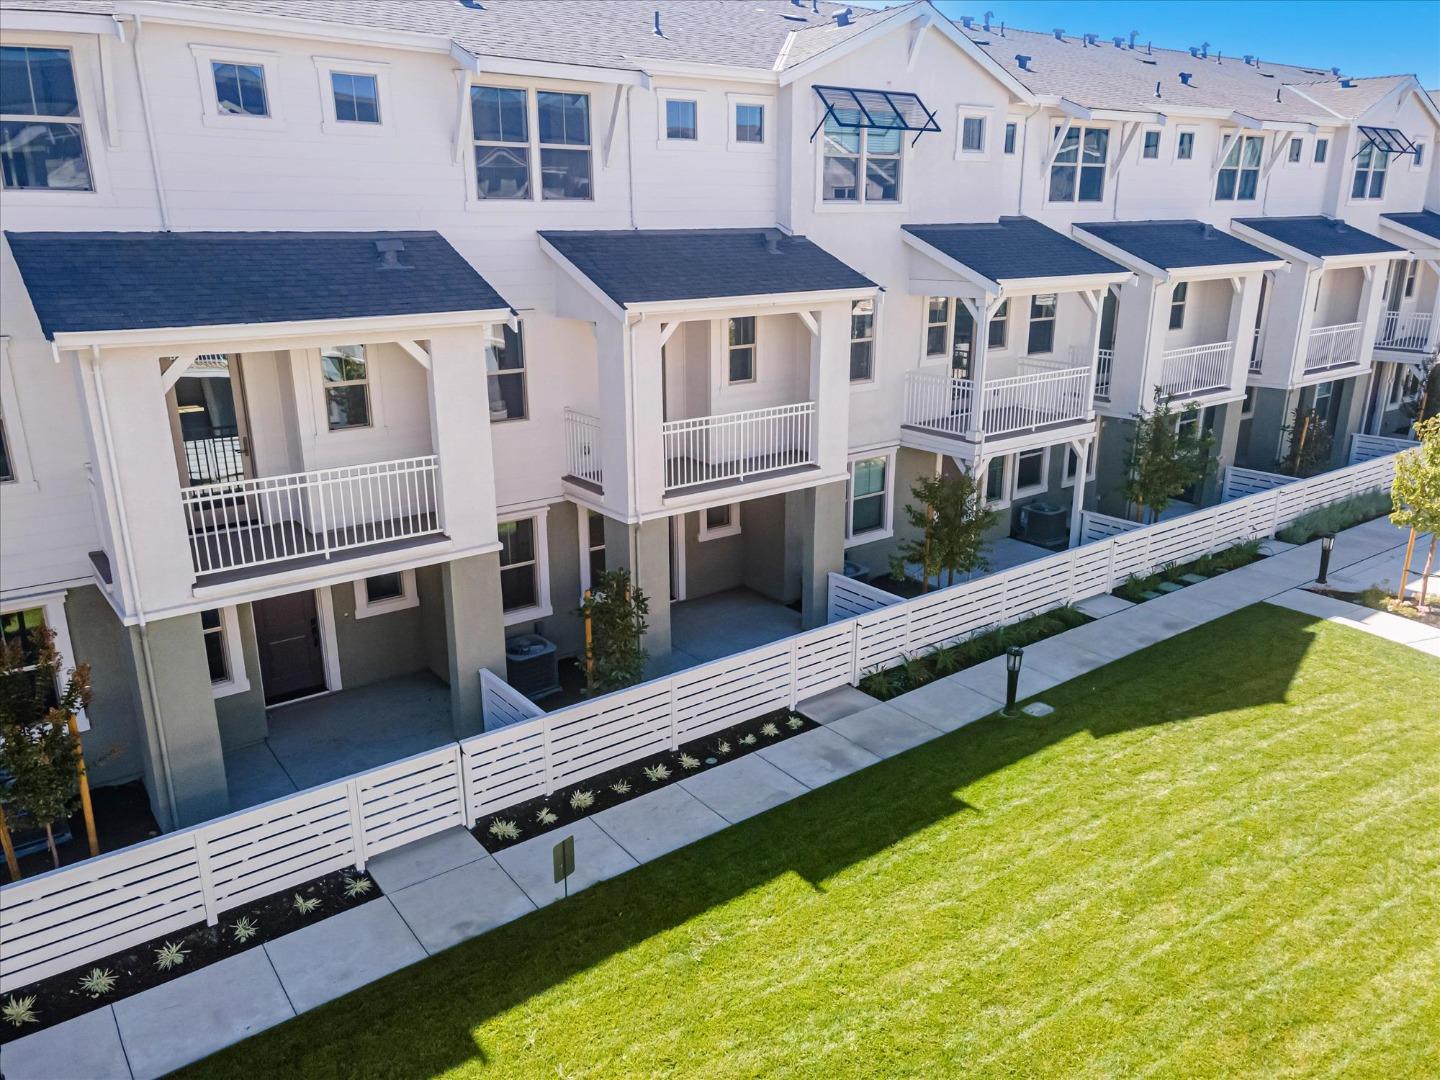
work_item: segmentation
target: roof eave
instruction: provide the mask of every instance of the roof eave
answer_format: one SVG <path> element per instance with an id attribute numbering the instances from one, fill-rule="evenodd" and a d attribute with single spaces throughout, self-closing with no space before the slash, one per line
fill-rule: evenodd
<path id="1" fill-rule="evenodd" d="M 645 315 L 719 310 L 742 308 L 752 311 L 762 311 L 766 309 L 795 309 L 810 305 L 873 297 L 880 290 L 878 285 L 852 288 L 767 293 L 666 300 L 633 301 L 622 304 L 627 313 Z"/>
<path id="2" fill-rule="evenodd" d="M 1413 253 L 1430 252 L 1440 253 L 1440 237 L 1433 236 L 1412 228 L 1383 214 L 1378 219 L 1380 227 L 1392 229 L 1403 240 Z"/>

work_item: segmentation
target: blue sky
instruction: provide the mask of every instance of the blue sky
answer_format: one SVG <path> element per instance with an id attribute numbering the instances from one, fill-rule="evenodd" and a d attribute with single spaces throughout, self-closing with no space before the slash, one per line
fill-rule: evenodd
<path id="1" fill-rule="evenodd" d="M 1050 30 L 1058 27 L 1076 35 L 1092 31 L 1106 37 L 1140 31 L 1139 40 L 1181 49 L 1207 41 L 1226 55 L 1258 54 L 1262 59 L 1327 68 L 1338 65 L 1346 75 L 1416 74 L 1427 89 L 1440 88 L 1440 0 L 1154 0 L 939 0 L 937 6 L 953 19 L 993 11 L 995 20 L 1029 29 Z"/>

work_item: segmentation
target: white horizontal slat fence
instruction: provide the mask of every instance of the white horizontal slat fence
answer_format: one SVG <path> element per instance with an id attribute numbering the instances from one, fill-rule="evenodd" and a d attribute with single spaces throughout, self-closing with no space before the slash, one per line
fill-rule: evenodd
<path id="1" fill-rule="evenodd" d="M 1348 464 L 1352 465 L 1401 452 L 1419 446 L 1418 441 L 1413 439 L 1370 435 L 1356 433 L 1351 435 L 1351 443 Z"/>
<path id="2" fill-rule="evenodd" d="M 482 714 L 487 731 L 544 715 L 544 710 L 517 691 L 502 679 L 485 669 L 481 669 L 480 673 Z"/>
<path id="3" fill-rule="evenodd" d="M 1229 501 L 1245 496 L 1278 488 L 1295 482 L 1297 478 L 1288 475 L 1229 466 L 1225 468 L 1222 480 L 1222 501 Z"/>
<path id="4" fill-rule="evenodd" d="M 1172 520 L 1126 530 L 1030 563 L 905 601 L 832 573 L 829 624 L 775 643 L 507 726 L 194 827 L 0 888 L 0 994 L 203 920 L 214 923 L 224 911 L 338 868 L 363 867 L 368 857 L 525 800 L 541 796 L 844 685 L 898 659 L 1115 588 L 1131 573 L 1142 574 L 1247 540 L 1267 537 L 1305 512 L 1345 496 L 1389 487 L 1396 459 L 1389 455 L 1249 495 Z M 524 699 L 496 678 L 490 692 L 524 712 Z"/>

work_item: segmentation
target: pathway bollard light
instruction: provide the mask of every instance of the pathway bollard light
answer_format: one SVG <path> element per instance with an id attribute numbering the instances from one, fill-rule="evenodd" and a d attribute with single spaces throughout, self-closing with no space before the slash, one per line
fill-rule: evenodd
<path id="1" fill-rule="evenodd" d="M 1331 555 L 1335 540 L 1334 535 L 1321 537 L 1321 545 L 1319 571 L 1316 582 L 1322 585 L 1327 584 L 1328 571 Z"/>
<path id="2" fill-rule="evenodd" d="M 1005 707 L 1002 711 L 1002 715 L 1011 716 L 1015 715 L 1019 679 L 1023 658 L 1023 649 L 1018 646 L 1011 646 L 1006 649 L 1007 690 Z"/>

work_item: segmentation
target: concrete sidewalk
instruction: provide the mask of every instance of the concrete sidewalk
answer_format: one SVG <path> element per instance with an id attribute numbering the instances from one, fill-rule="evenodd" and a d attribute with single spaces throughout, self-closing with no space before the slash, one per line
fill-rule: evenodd
<path id="1" fill-rule="evenodd" d="M 573 893 L 996 711 L 1005 701 L 1004 659 L 994 659 L 883 703 L 857 709 L 818 728 L 492 855 L 464 829 L 453 829 L 374 858 L 368 868 L 386 894 L 375 901 L 4 1047 L 3 1068 L 7 1080 L 65 1077 L 137 1079 L 162 1075 L 430 955 L 506 923 L 560 898 L 551 873 L 551 847 L 568 834 L 577 839 Z M 1025 649 L 1021 697 L 1033 696 L 1146 647 L 1255 603 L 1270 600 L 1344 620 L 1352 615 L 1316 610 L 1316 595 L 1295 593 L 1317 573 L 1320 544 L 1316 541 L 1140 605 L 1094 604 L 1109 615 Z M 1338 536 L 1331 562 L 1331 577 L 1379 556 L 1399 560 L 1405 535 L 1381 519 Z"/>

